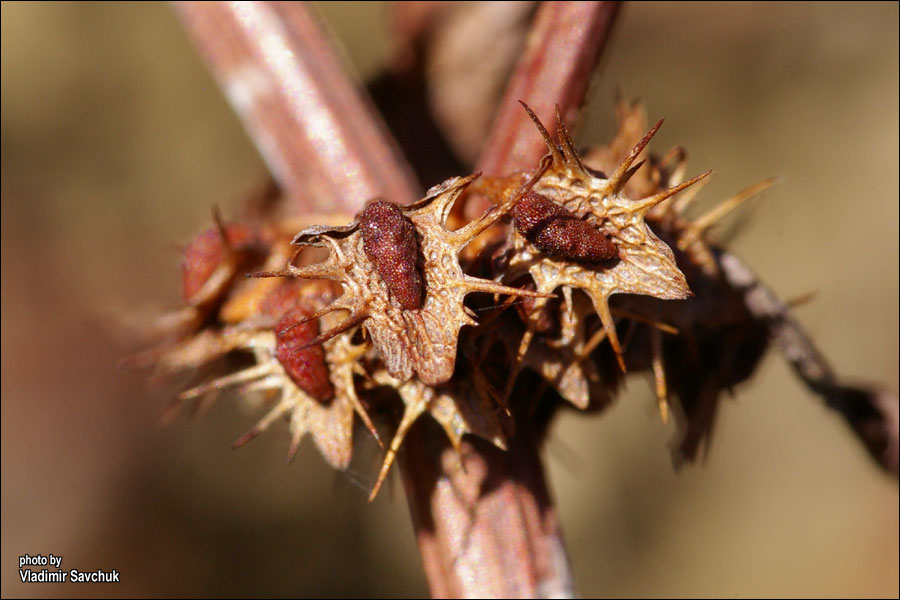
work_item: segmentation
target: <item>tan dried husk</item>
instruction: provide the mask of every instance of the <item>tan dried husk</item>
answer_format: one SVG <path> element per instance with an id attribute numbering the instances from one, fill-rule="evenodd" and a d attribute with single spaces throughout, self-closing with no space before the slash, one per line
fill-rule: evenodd
<path id="1" fill-rule="evenodd" d="M 535 118 L 550 155 L 533 173 L 517 174 L 479 186 L 480 192 L 493 191 L 495 206 L 478 219 L 454 231 L 445 225 L 451 209 L 477 176 L 452 178 L 428 191 L 423 199 L 401 210 L 417 229 L 426 294 L 421 309 L 404 310 L 390 294 L 366 254 L 357 220 L 345 225 L 308 225 L 292 238 L 293 246 L 324 248 L 325 260 L 310 263 L 309 250 L 291 255 L 283 223 L 269 228 L 269 256 L 258 268 L 300 280 L 296 299 L 320 318 L 320 337 L 335 394 L 328 403 L 308 396 L 289 378 L 275 356 L 275 319 L 259 315 L 259 306 L 274 290 L 279 278 L 229 279 L 213 319 L 153 352 L 158 379 L 205 366 L 241 353 L 252 363 L 181 393 L 175 405 L 237 387 L 242 397 L 262 398 L 272 408 L 236 445 L 247 442 L 282 417 L 289 421 L 291 457 L 307 433 L 330 465 L 344 470 L 352 458 L 354 413 L 381 443 L 369 414 L 376 389 L 393 388 L 405 407 L 371 496 L 375 496 L 408 430 L 422 414 L 431 414 L 457 450 L 464 435 L 477 435 L 503 449 L 517 419 L 535 412 L 521 404 L 561 398 L 581 409 L 603 407 L 611 401 L 624 368 L 652 372 L 664 418 L 672 395 L 684 427 L 679 454 L 691 459 L 708 437 L 719 393 L 750 374 L 765 346 L 765 334 L 716 271 L 715 248 L 707 242 L 705 232 L 683 216 L 690 200 L 683 191 L 707 174 L 683 183 L 684 153 L 678 148 L 658 160 L 644 149 L 658 126 L 641 138 L 647 124 L 641 104 L 617 102 L 620 129 L 611 142 L 580 157 L 560 118 L 557 124 L 558 144 Z M 545 256 L 511 226 L 494 233 L 495 243 L 479 244 L 477 256 L 459 255 L 465 246 L 504 216 L 529 188 L 550 199 L 610 235 L 619 250 L 619 259 L 609 264 L 586 264 Z M 522 400 L 510 394 L 521 368 L 535 371 L 555 393 Z M 751 349 L 730 362 L 709 363 L 727 353 L 722 344 L 749 344 Z M 534 299 L 523 313 L 508 309 L 514 299 L 529 296 Z M 471 292 L 491 292 L 493 301 L 465 300 Z M 621 327 L 629 330 L 627 347 L 618 340 Z M 555 324 L 548 329 L 537 326 L 542 318 Z M 493 264 L 495 272 L 485 273 L 484 264 Z M 553 293 L 562 302 L 547 302 Z"/>

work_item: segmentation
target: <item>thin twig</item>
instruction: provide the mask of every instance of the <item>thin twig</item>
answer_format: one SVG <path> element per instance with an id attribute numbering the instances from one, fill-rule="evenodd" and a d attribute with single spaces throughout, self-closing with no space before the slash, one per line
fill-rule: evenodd
<path id="1" fill-rule="evenodd" d="M 769 323 L 774 339 L 783 355 L 795 372 L 808 387 L 823 398 L 827 406 L 842 415 L 872 456 L 885 469 L 897 476 L 900 451 L 900 411 L 897 394 L 886 390 L 845 384 L 841 382 L 825 358 L 799 324 L 790 314 L 790 308 L 767 288 L 741 260 L 729 253 L 721 253 L 719 263 L 726 278 L 734 288 L 743 292 L 745 304 L 756 317 L 764 319 Z"/>

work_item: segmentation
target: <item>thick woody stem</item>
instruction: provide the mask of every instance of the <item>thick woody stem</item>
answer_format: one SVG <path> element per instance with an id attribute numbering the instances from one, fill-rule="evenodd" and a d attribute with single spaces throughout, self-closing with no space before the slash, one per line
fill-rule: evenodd
<path id="1" fill-rule="evenodd" d="M 289 196 L 293 212 L 357 212 L 367 200 L 380 196 L 407 204 L 418 197 L 418 187 L 412 172 L 359 87 L 348 77 L 316 19 L 302 3 L 260 2 L 179 2 L 174 5 L 186 27 L 282 190 Z"/>
<path id="2" fill-rule="evenodd" d="M 437 427 L 424 423 L 411 431 L 406 443 L 417 451 L 407 451 L 403 458 L 405 484 L 423 561 L 432 596 L 436 598 L 469 597 L 498 598 L 548 598 L 573 597 L 574 589 L 566 551 L 543 475 L 543 470 L 538 452 L 540 440 L 526 431 L 520 431 L 510 441 L 508 451 L 503 451 L 475 437 L 463 442 L 460 456 L 449 447 Z"/>

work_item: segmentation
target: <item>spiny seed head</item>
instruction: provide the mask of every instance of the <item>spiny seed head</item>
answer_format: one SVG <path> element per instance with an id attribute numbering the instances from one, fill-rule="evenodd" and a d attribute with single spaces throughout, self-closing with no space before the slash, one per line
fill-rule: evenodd
<path id="1" fill-rule="evenodd" d="M 511 238 L 507 277 L 515 279 L 525 272 L 530 274 L 539 292 L 549 293 L 562 286 L 583 290 L 590 296 L 623 371 L 625 365 L 608 302 L 611 295 L 619 293 L 644 294 L 664 299 L 682 299 L 692 295 L 685 279 L 675 263 L 673 251 L 651 231 L 644 221 L 644 216 L 654 206 L 700 178 L 645 199 L 633 200 L 624 195 L 623 186 L 636 170 L 631 166 L 662 122 L 660 122 L 635 146 L 609 179 L 584 166 L 558 111 L 557 116 L 557 131 L 560 143 L 555 142 L 531 110 L 525 107 L 549 147 L 550 165 L 535 184 L 531 191 L 558 205 L 582 222 L 604 232 L 617 249 L 618 259 L 615 264 L 590 266 L 548 255 L 531 240 L 517 232 Z M 576 234 L 563 231 L 556 243 L 561 246 L 571 242 L 567 238 L 577 238 Z M 551 243 L 543 239 L 541 244 L 547 248 Z"/>
<path id="2" fill-rule="evenodd" d="M 502 449 L 506 450 L 506 436 L 494 403 L 488 395 L 488 388 L 479 377 L 479 373 L 476 369 L 470 378 L 439 386 L 429 386 L 414 378 L 404 381 L 395 380 L 383 369 L 373 374 L 373 381 L 396 389 L 404 404 L 404 413 L 388 449 L 378 477 L 370 495 L 370 501 L 376 496 L 410 428 L 421 415 L 428 411 L 444 430 L 455 450 L 459 453 L 463 435 L 472 434 L 487 440 Z"/>
<path id="3" fill-rule="evenodd" d="M 381 443 L 367 410 L 391 387 L 405 407 L 371 496 L 379 489 L 411 425 L 427 412 L 442 426 L 457 451 L 464 435 L 479 435 L 502 449 L 515 427 L 513 419 L 549 396 L 511 398 L 519 368 L 531 369 L 578 409 L 600 408 L 610 402 L 625 367 L 652 370 L 663 416 L 668 413 L 667 389 L 676 395 L 688 423 L 680 454 L 690 459 L 706 444 L 720 391 L 750 374 L 767 342 L 767 329 L 751 318 L 740 294 L 719 276 L 716 251 L 704 235 L 710 223 L 768 183 L 746 190 L 706 216 L 690 222 L 683 215 L 690 191 L 662 204 L 706 175 L 684 182 L 685 154 L 679 148 L 658 160 L 644 150 L 661 122 L 641 137 L 646 127 L 635 104 L 619 106 L 623 124 L 614 142 L 591 154 L 599 163 L 582 161 L 558 114 L 556 141 L 526 106 L 550 151 L 536 171 L 502 176 L 480 188 L 483 195 L 495 197 L 496 207 L 455 231 L 446 226 L 451 207 L 478 175 L 446 180 L 409 207 L 375 199 L 349 224 L 350 217 L 323 216 L 324 225 L 274 223 L 254 228 L 221 223 L 196 238 L 184 251 L 182 283 L 190 329 L 152 352 L 158 376 L 211 365 L 221 358 L 238 354 L 254 363 L 182 393 L 178 399 L 209 398 L 233 386 L 270 404 L 267 414 L 234 445 L 241 446 L 279 420 L 288 419 L 291 434 L 290 457 L 308 433 L 330 465 L 343 470 L 351 460 L 354 413 Z M 490 258 L 483 245 L 459 261 L 463 248 L 507 213 L 515 226 L 495 230 Z M 514 296 L 499 304 L 464 300 L 474 291 Z M 236 274 L 255 267 L 290 279 L 235 279 Z M 630 321 L 627 355 L 617 342 L 616 319 Z M 494 258 L 496 281 L 474 277 Z M 704 298 L 691 302 L 661 302 L 691 296 L 687 281 Z M 292 253 L 291 244 L 320 250 Z M 290 242 L 284 233 L 304 227 Z M 626 294 L 609 307 L 612 294 Z M 258 246 L 268 255 L 253 254 Z"/>
<path id="4" fill-rule="evenodd" d="M 463 325 L 476 325 L 475 321 L 463 302 L 466 295 L 476 291 L 523 296 L 544 296 L 539 293 L 512 288 L 464 274 L 457 255 L 473 238 L 508 212 L 528 189 L 523 189 L 508 202 L 458 230 L 452 231 L 445 226 L 452 205 L 476 176 L 450 179 L 428 191 L 422 200 L 406 207 L 379 203 L 371 214 L 364 211 L 360 220 L 338 227 L 318 226 L 307 228 L 296 235 L 293 243 L 300 246 L 324 246 L 331 252 L 325 261 L 302 267 L 289 266 L 285 274 L 302 278 L 321 278 L 340 281 L 344 290 L 342 295 L 327 307 L 328 311 L 344 310 L 350 313 L 341 325 L 319 336 L 318 342 L 359 323 L 365 327 L 389 374 L 402 382 L 415 374 L 427 385 L 445 383 L 453 375 L 459 331 Z M 404 302 L 409 281 L 408 272 L 398 279 L 393 268 L 397 262 L 390 257 L 400 256 L 400 262 L 409 263 L 416 239 L 421 257 L 424 298 L 417 308 L 413 302 Z M 376 239 L 367 247 L 367 237 L 378 237 L 370 232 L 384 230 L 387 222 L 387 238 Z M 378 262 L 387 275 L 382 275 Z"/>
<path id="5" fill-rule="evenodd" d="M 672 446 L 676 464 L 694 460 L 708 451 L 719 400 L 723 394 L 752 374 L 767 347 L 770 336 L 768 324 L 751 313 L 745 302 L 747 290 L 735 289 L 723 276 L 719 267 L 724 252 L 710 241 L 709 229 L 725 215 L 775 183 L 776 179 L 767 179 L 740 192 L 718 204 L 701 217 L 689 218 L 688 211 L 706 179 L 681 193 L 671 201 L 652 207 L 645 219 L 674 249 L 677 262 L 696 295 L 682 302 L 661 302 L 645 296 L 623 297 L 618 305 L 635 323 L 628 352 L 629 365 L 651 369 L 661 415 L 665 421 L 670 402 L 675 401 L 673 413 L 681 423 L 680 441 Z M 617 104 L 619 127 L 613 142 L 588 152 L 584 162 L 594 169 L 613 171 L 629 154 L 628 149 L 638 144 L 647 125 L 646 113 L 640 101 L 628 102 L 620 97 Z M 649 154 L 647 165 L 626 183 L 625 189 L 631 194 L 655 196 L 669 189 L 682 187 L 687 166 L 685 150 L 676 146 L 659 157 Z M 676 326 L 677 336 L 663 327 L 663 323 Z"/>
<path id="6" fill-rule="evenodd" d="M 233 276 L 238 258 L 235 254 L 245 250 L 255 242 L 255 233 L 250 227 L 234 224 L 220 225 L 210 228 L 195 237 L 184 249 L 181 262 L 182 282 L 182 296 L 188 304 L 195 305 L 207 303 L 222 292 L 229 279 Z"/>
<path id="7" fill-rule="evenodd" d="M 342 470 L 348 466 L 352 452 L 353 415 L 358 413 L 369 430 L 375 430 L 356 393 L 353 379 L 365 347 L 354 344 L 349 333 L 338 335 L 321 345 L 307 346 L 309 338 L 314 338 L 318 330 L 317 322 L 306 319 L 334 297 L 320 282 L 305 282 L 304 286 L 290 280 L 277 286 L 258 304 L 263 309 L 258 318 L 217 330 L 206 329 L 166 350 L 159 358 L 157 369 L 169 372 L 200 367 L 235 352 L 252 354 L 255 364 L 180 393 L 173 408 L 190 399 L 213 396 L 228 388 L 239 387 L 245 395 L 260 391 L 268 399 L 275 393 L 276 403 L 258 423 L 233 444 L 237 448 L 256 437 L 283 417 L 288 417 L 291 436 L 288 458 L 293 458 L 303 437 L 309 433 L 329 464 Z M 269 316 L 287 305 L 294 306 L 278 317 Z M 327 314 L 323 321 L 328 327 L 336 324 Z M 254 280 L 264 288 L 267 280 Z"/>

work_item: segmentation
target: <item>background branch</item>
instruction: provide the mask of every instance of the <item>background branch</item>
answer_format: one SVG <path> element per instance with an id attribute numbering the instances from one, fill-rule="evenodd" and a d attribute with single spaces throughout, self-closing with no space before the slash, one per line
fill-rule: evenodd
<path id="1" fill-rule="evenodd" d="M 532 168 L 546 152 L 544 142 L 535 132 L 534 125 L 518 103 L 519 99 L 525 101 L 546 125 L 551 134 L 555 133 L 555 104 L 559 103 L 565 124 L 572 125 L 584 100 L 591 78 L 614 25 L 620 6 L 619 2 L 545 2 L 540 5 L 525 47 L 498 108 L 494 123 L 477 163 L 476 170 L 488 175 L 505 175 L 511 171 Z"/>
<path id="2" fill-rule="evenodd" d="M 301 2 L 177 2 L 178 13 L 274 177 L 289 197 L 293 212 L 357 212 L 367 200 L 381 196 L 404 204 L 418 198 L 418 184 L 370 102 L 346 73 L 316 19 Z"/>
<path id="3" fill-rule="evenodd" d="M 777 346 L 796 374 L 810 390 L 821 396 L 828 407 L 836 411 L 844 418 L 878 464 L 891 473 L 898 476 L 898 459 L 900 414 L 897 395 L 889 390 L 859 385 L 851 385 L 841 382 L 826 359 L 790 312 L 789 307 L 758 279 L 752 271 L 735 255 L 725 252 L 720 255 L 719 263 L 726 278 L 733 287 L 743 292 L 746 305 L 755 316 L 765 319 L 769 324 Z"/>

